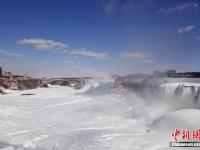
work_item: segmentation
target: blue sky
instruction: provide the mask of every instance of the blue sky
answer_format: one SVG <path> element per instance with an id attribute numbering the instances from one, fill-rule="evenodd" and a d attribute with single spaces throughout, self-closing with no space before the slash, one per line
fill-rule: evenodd
<path id="1" fill-rule="evenodd" d="M 200 22 L 199 18 L 200 14 L 200 4 L 198 0 L 100 0 L 31 0 L 33 1 L 21 0 L 16 1 L 10 0 L 1 0 L 0 5 L 0 65 L 6 70 L 22 74 L 27 73 L 36 76 L 105 76 L 112 74 L 127 74 L 141 72 L 150 73 L 156 70 L 176 69 L 180 71 L 200 71 L 200 50 Z"/>

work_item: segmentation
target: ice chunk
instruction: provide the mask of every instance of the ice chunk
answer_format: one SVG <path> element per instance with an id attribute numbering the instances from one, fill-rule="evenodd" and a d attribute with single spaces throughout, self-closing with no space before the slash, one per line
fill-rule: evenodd
<path id="1" fill-rule="evenodd" d="M 23 144 L 24 149 L 25 148 L 29 148 L 34 149 L 36 147 L 34 143 L 33 144 L 32 140 L 25 140 Z"/>

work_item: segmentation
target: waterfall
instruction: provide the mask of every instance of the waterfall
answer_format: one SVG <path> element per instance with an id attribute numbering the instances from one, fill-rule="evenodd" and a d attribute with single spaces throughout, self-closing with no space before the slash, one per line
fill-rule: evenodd
<path id="1" fill-rule="evenodd" d="M 161 84 L 159 88 L 160 92 L 162 95 L 173 96 L 187 97 L 191 97 L 191 96 L 196 99 L 198 99 L 200 94 L 200 84 L 180 83 L 163 83 L 165 84 Z"/>

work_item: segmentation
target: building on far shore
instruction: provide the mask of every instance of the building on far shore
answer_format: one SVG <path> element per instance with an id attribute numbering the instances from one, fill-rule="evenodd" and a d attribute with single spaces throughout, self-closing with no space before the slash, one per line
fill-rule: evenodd
<path id="1" fill-rule="evenodd" d="M 166 73 L 168 77 L 175 77 L 177 73 L 176 74 L 176 70 L 167 70 Z"/>
<path id="2" fill-rule="evenodd" d="M 166 72 L 167 76 L 167 77 L 178 78 L 200 78 L 200 72 L 176 72 L 176 70 L 169 70 Z"/>
<path id="3" fill-rule="evenodd" d="M 0 67 L 0 77 L 2 77 L 2 67 Z"/>

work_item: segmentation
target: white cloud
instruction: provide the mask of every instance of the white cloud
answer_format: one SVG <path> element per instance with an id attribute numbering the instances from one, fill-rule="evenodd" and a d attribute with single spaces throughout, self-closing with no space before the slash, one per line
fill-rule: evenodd
<path id="1" fill-rule="evenodd" d="M 142 62 L 140 63 L 151 64 L 156 62 L 152 59 L 148 58 L 140 61 Z"/>
<path id="2" fill-rule="evenodd" d="M 200 35 L 197 35 L 196 38 L 198 40 L 200 40 Z"/>
<path id="3" fill-rule="evenodd" d="M 124 1 L 124 3 L 122 5 L 122 11 L 127 14 L 131 13 L 132 12 L 133 12 L 135 5 L 135 0 L 126 0 L 128 1 Z"/>
<path id="4" fill-rule="evenodd" d="M 0 54 L 2 54 L 6 53 L 6 50 L 0 50 Z"/>
<path id="5" fill-rule="evenodd" d="M 85 49 L 77 49 L 79 50 L 74 50 L 69 52 L 69 54 L 73 55 L 77 55 L 87 57 L 92 57 L 98 59 L 108 59 L 108 54 L 104 52 L 95 52 L 89 51 Z"/>
<path id="6" fill-rule="evenodd" d="M 21 40 L 19 40 L 18 39 L 17 44 L 26 45 L 31 45 L 35 47 L 35 49 L 47 50 L 50 49 L 62 49 L 70 47 L 66 44 L 62 42 L 51 40 L 42 39 L 38 38 L 31 38 L 27 39 L 25 38 Z"/>
<path id="7" fill-rule="evenodd" d="M 135 60 L 140 62 L 141 63 L 149 64 L 152 63 L 156 62 L 147 55 L 141 52 L 125 52 L 120 54 L 120 58 L 126 60 Z"/>
<path id="8" fill-rule="evenodd" d="M 190 25 L 188 26 L 179 28 L 178 30 L 177 28 L 177 33 L 182 34 L 182 33 L 186 33 L 191 31 L 196 27 L 194 25 Z"/>
<path id="9" fill-rule="evenodd" d="M 135 59 L 139 60 L 148 58 L 144 53 L 138 52 L 126 52 L 121 54 L 120 53 L 120 57 L 124 59 Z"/>
<path id="10" fill-rule="evenodd" d="M 124 1 L 116 0 L 108 0 L 106 1 L 107 3 L 103 5 L 103 9 L 106 14 L 113 14 L 117 12 L 119 12 L 127 14 L 132 13 L 134 9 L 133 9 L 135 6 L 135 0 L 122 0 Z"/>
<path id="11" fill-rule="evenodd" d="M 16 57 L 21 57 L 22 55 L 18 53 L 9 52 L 6 50 L 0 50 L 0 54 L 2 55 Z"/>
<path id="12" fill-rule="evenodd" d="M 184 3 L 180 5 L 173 8 L 162 9 L 161 8 L 158 12 L 166 14 L 169 14 L 178 12 L 178 13 L 187 11 L 196 9 L 196 7 L 197 9 L 199 5 L 198 4 L 198 3 L 191 2 L 187 2 L 185 3 Z"/>
<path id="13" fill-rule="evenodd" d="M 77 61 L 67 60 L 66 60 L 65 59 L 64 64 L 69 65 L 79 65 L 81 63 Z"/>
<path id="14" fill-rule="evenodd" d="M 111 14 L 115 12 L 116 10 L 118 1 L 116 0 L 109 0 L 107 4 L 103 6 L 103 10 L 104 10 L 106 14 Z"/>
<path id="15" fill-rule="evenodd" d="M 61 54 L 68 54 L 70 52 L 68 50 L 64 50 L 59 53 Z"/>

